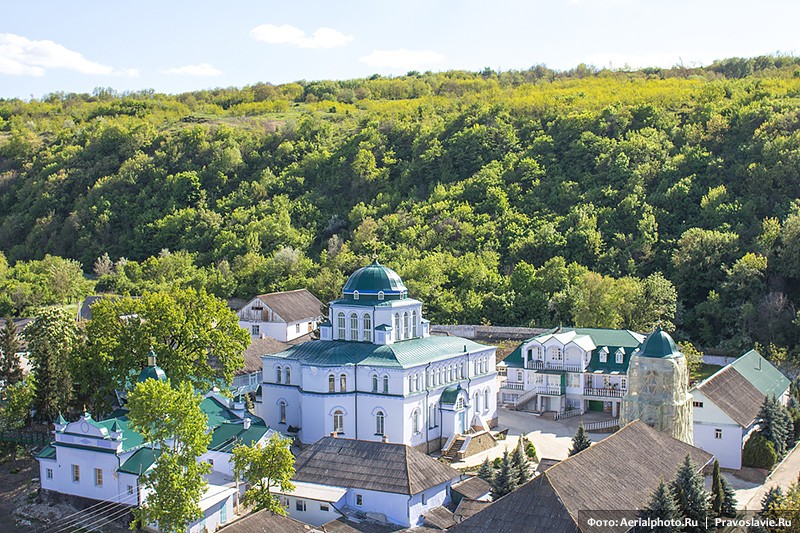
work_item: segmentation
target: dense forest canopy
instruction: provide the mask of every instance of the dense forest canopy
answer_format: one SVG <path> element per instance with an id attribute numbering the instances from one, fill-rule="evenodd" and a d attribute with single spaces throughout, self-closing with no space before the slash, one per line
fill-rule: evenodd
<path id="1" fill-rule="evenodd" d="M 98 291 L 136 294 L 171 286 L 203 288 L 221 297 L 248 297 L 261 292 L 308 287 L 324 301 L 337 295 L 347 275 L 373 255 L 398 271 L 433 321 L 547 326 L 569 324 L 648 330 L 660 323 L 700 346 L 736 352 L 757 343 L 798 352 L 800 329 L 800 58 L 767 56 L 721 60 L 708 67 L 613 71 L 581 66 L 564 73 L 537 66 L 525 71 L 410 73 L 404 77 L 269 84 L 168 95 L 147 91 L 125 94 L 98 88 L 92 95 L 53 93 L 37 101 L 0 100 L 0 251 L 0 312 L 27 313 L 33 306 L 67 301 L 88 290 L 79 270 L 96 276 Z"/>

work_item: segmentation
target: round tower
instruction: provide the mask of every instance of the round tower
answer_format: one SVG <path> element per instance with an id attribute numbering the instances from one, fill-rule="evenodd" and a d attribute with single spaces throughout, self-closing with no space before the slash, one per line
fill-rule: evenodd
<path id="1" fill-rule="evenodd" d="M 673 339 L 658 327 L 631 356 L 628 375 L 628 393 L 623 397 L 620 421 L 621 426 L 638 419 L 659 430 L 689 444 L 693 443 L 692 431 L 693 418 L 692 397 L 689 393 L 686 358 L 678 349 Z"/>

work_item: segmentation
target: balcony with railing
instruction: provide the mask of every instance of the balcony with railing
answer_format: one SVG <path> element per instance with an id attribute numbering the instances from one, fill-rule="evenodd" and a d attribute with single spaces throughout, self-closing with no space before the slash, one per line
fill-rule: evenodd
<path id="1" fill-rule="evenodd" d="M 502 381 L 500 385 L 500 389 L 513 390 L 520 391 L 524 390 L 524 384 L 519 382 L 514 382 Z"/>
<path id="2" fill-rule="evenodd" d="M 585 368 L 581 365 L 569 364 L 565 364 L 562 362 L 555 361 L 529 360 L 525 368 L 535 370 L 552 370 L 568 372 L 584 372 Z"/>
<path id="3" fill-rule="evenodd" d="M 625 395 L 626 391 L 612 388 L 584 388 L 583 392 L 584 396 L 598 397 L 605 398 L 621 398 Z"/>
<path id="4" fill-rule="evenodd" d="M 563 386 L 551 385 L 550 386 L 544 385 L 538 385 L 536 388 L 537 394 L 551 396 L 560 396 L 565 394 L 565 389 Z"/>

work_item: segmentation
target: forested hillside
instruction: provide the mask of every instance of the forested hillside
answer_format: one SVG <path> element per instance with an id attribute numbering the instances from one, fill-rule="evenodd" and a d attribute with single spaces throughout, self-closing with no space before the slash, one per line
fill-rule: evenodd
<path id="1" fill-rule="evenodd" d="M 799 350 L 800 319 L 800 59 L 786 57 L 722 60 L 704 69 L 599 71 L 583 66 L 561 74 L 539 66 L 526 71 L 410 73 L 406 77 L 296 83 L 203 91 L 172 96 L 146 92 L 122 95 L 100 88 L 92 94 L 52 94 L 34 101 L 0 100 L 0 251 L 0 312 L 27 313 L 32 306 L 69 300 L 87 288 L 73 279 L 78 265 L 45 254 L 77 260 L 87 274 L 97 274 L 97 290 L 132 294 L 173 284 L 205 288 L 223 298 L 307 286 L 323 300 L 336 296 L 348 274 L 375 254 L 403 276 L 413 296 L 425 301 L 432 321 L 544 326 L 570 324 L 648 330 L 659 322 L 700 346 L 736 352 L 757 343 Z"/>

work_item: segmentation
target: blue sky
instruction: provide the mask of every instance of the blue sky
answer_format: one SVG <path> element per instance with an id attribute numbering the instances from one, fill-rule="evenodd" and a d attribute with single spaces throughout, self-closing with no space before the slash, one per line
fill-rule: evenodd
<path id="1" fill-rule="evenodd" d="M 145 89 L 171 93 L 217 87 L 240 86 L 260 82 L 283 83 L 296 80 L 343 79 L 379 74 L 400 75 L 412 70 L 484 69 L 525 69 L 540 63 L 561 70 L 583 63 L 612 67 L 635 66 L 705 65 L 718 58 L 780 53 L 800 54 L 800 2 L 716 0 L 557 0 L 369 1 L 274 2 L 249 0 L 175 2 L 142 0 L 137 2 L 28 0 L 5 2 L 0 19 L 0 98 L 38 98 L 49 92 L 91 92 L 94 87 L 111 87 L 119 91 Z"/>

